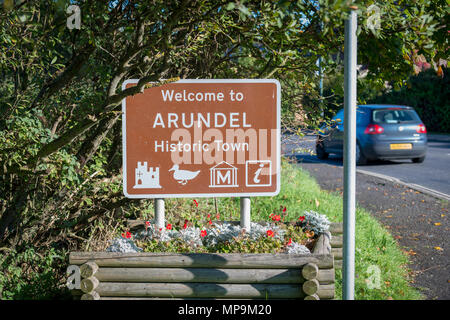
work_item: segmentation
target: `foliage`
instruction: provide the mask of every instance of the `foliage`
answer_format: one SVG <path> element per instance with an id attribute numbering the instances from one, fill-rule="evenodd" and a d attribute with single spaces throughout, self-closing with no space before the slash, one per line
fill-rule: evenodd
<path id="1" fill-rule="evenodd" d="M 213 248 L 211 252 L 230 253 L 276 253 L 285 252 L 285 245 L 280 239 L 269 237 L 262 237 L 256 241 L 249 239 L 245 237 L 241 236 L 234 239 L 234 241 L 229 241 L 220 243 L 215 247 Z"/>
<path id="2" fill-rule="evenodd" d="M 0 300 L 18 300 L 29 299 L 33 300 L 50 299 L 66 299 L 69 292 L 63 289 L 63 281 L 61 278 L 61 269 L 65 269 L 64 259 L 64 252 L 58 252 L 52 249 L 45 255 L 37 254 L 34 248 L 28 248 L 21 252 L 14 251 L 0 257 Z"/>
<path id="3" fill-rule="evenodd" d="M 267 253 L 286 252 L 289 246 L 294 243 L 312 246 L 312 240 L 307 237 L 299 226 L 280 224 L 281 223 L 262 225 L 255 223 L 251 223 L 251 232 L 246 233 L 237 225 L 225 222 L 221 223 L 216 222 L 207 227 L 203 227 L 203 236 L 199 227 L 187 227 L 180 230 L 158 230 L 151 224 L 144 230 L 135 234 L 133 237 L 137 246 L 136 250 L 140 251 L 140 247 L 146 252 L 198 252 L 221 253 L 237 253 L 241 252 L 252 253 Z M 125 252 L 123 249 L 128 250 L 129 240 L 119 239 L 125 244 L 121 245 L 116 244 L 117 239 L 114 239 L 112 246 L 107 250 Z"/>
<path id="4" fill-rule="evenodd" d="M 338 111 L 344 107 L 344 78 L 343 74 L 337 74 L 335 75 L 327 76 L 324 80 L 324 99 L 323 103 L 324 107 L 324 119 L 331 119 Z M 379 81 L 374 81 L 366 77 L 357 77 L 357 104 L 366 104 L 373 100 L 377 95 L 385 89 L 384 84 L 380 85 Z M 307 96 L 304 98 L 310 100 Z"/>
<path id="5" fill-rule="evenodd" d="M 328 230 L 329 228 L 330 222 L 327 217 L 316 212 L 311 210 L 312 211 L 305 211 L 304 214 L 301 219 L 302 220 L 300 224 L 303 230 L 306 230 L 314 232 L 314 234 L 321 234 Z"/>
<path id="6" fill-rule="evenodd" d="M 154 240 L 147 242 L 138 242 L 140 246 L 142 246 L 145 252 L 165 252 L 186 253 L 190 253 L 194 252 L 199 253 L 275 253 L 284 251 L 284 245 L 280 239 L 268 237 L 262 237 L 256 241 L 250 239 L 246 237 L 241 236 L 235 238 L 231 241 L 227 241 L 221 242 L 214 246 L 209 247 L 203 246 L 198 246 L 194 247 L 188 244 L 190 243 L 177 239 L 165 242 Z"/>
<path id="7" fill-rule="evenodd" d="M 435 70 L 429 69 L 409 78 L 407 84 L 399 90 L 395 90 L 383 93 L 370 101 L 374 103 L 395 104 L 406 105 L 413 107 L 417 112 L 429 131 L 441 132 L 446 133 L 450 133 L 450 113 L 449 76 L 450 68 L 442 68 L 443 76 L 437 75 Z"/>

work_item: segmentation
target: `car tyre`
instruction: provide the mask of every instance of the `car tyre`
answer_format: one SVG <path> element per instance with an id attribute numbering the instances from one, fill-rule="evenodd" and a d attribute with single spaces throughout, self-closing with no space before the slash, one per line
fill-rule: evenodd
<path id="1" fill-rule="evenodd" d="M 413 163 L 423 163 L 425 159 L 425 156 L 422 157 L 414 158 L 412 160 Z"/>
<path id="2" fill-rule="evenodd" d="M 317 143 L 316 146 L 316 154 L 318 159 L 323 160 L 327 159 L 329 155 L 325 150 L 323 144 L 321 143 Z"/>
<path id="3" fill-rule="evenodd" d="M 362 152 L 360 146 L 358 142 L 356 144 L 356 164 L 359 165 L 363 165 L 367 163 L 367 159 Z"/>

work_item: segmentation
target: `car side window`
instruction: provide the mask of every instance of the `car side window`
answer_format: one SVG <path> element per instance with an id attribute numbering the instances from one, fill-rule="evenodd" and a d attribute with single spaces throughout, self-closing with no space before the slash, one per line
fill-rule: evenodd
<path id="1" fill-rule="evenodd" d="M 342 109 L 332 118 L 333 120 L 333 124 L 334 124 L 340 129 L 344 128 L 343 127 L 344 119 L 344 110 Z M 358 107 L 356 110 L 356 117 L 357 125 L 364 123 L 366 115 L 366 110 L 363 108 Z"/>

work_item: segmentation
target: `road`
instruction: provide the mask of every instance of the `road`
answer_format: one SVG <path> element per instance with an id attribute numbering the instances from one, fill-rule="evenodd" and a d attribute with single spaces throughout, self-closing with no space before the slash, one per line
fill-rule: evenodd
<path id="1" fill-rule="evenodd" d="M 428 134 L 428 149 L 426 158 L 424 162 L 419 164 L 412 163 L 410 160 L 380 161 L 371 162 L 366 165 L 356 167 L 362 170 L 393 177 L 407 184 L 413 184 L 437 191 L 446 195 L 450 198 L 450 136 L 442 135 Z M 315 136 L 306 136 L 302 138 L 293 135 L 283 137 L 282 149 L 284 155 L 295 155 L 299 162 L 310 163 L 315 163 L 320 162 L 338 166 L 342 166 L 342 159 L 332 155 L 326 160 L 320 160 L 314 155 L 315 143 Z"/>

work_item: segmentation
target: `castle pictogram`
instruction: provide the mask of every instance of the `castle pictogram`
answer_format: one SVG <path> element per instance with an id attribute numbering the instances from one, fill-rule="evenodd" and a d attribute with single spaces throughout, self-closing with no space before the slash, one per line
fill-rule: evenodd
<path id="1" fill-rule="evenodd" d="M 155 168 L 151 167 L 147 168 L 148 165 L 147 162 L 137 162 L 137 168 L 135 168 L 135 184 L 134 189 L 147 188 L 161 188 L 159 181 L 159 167 Z"/>

